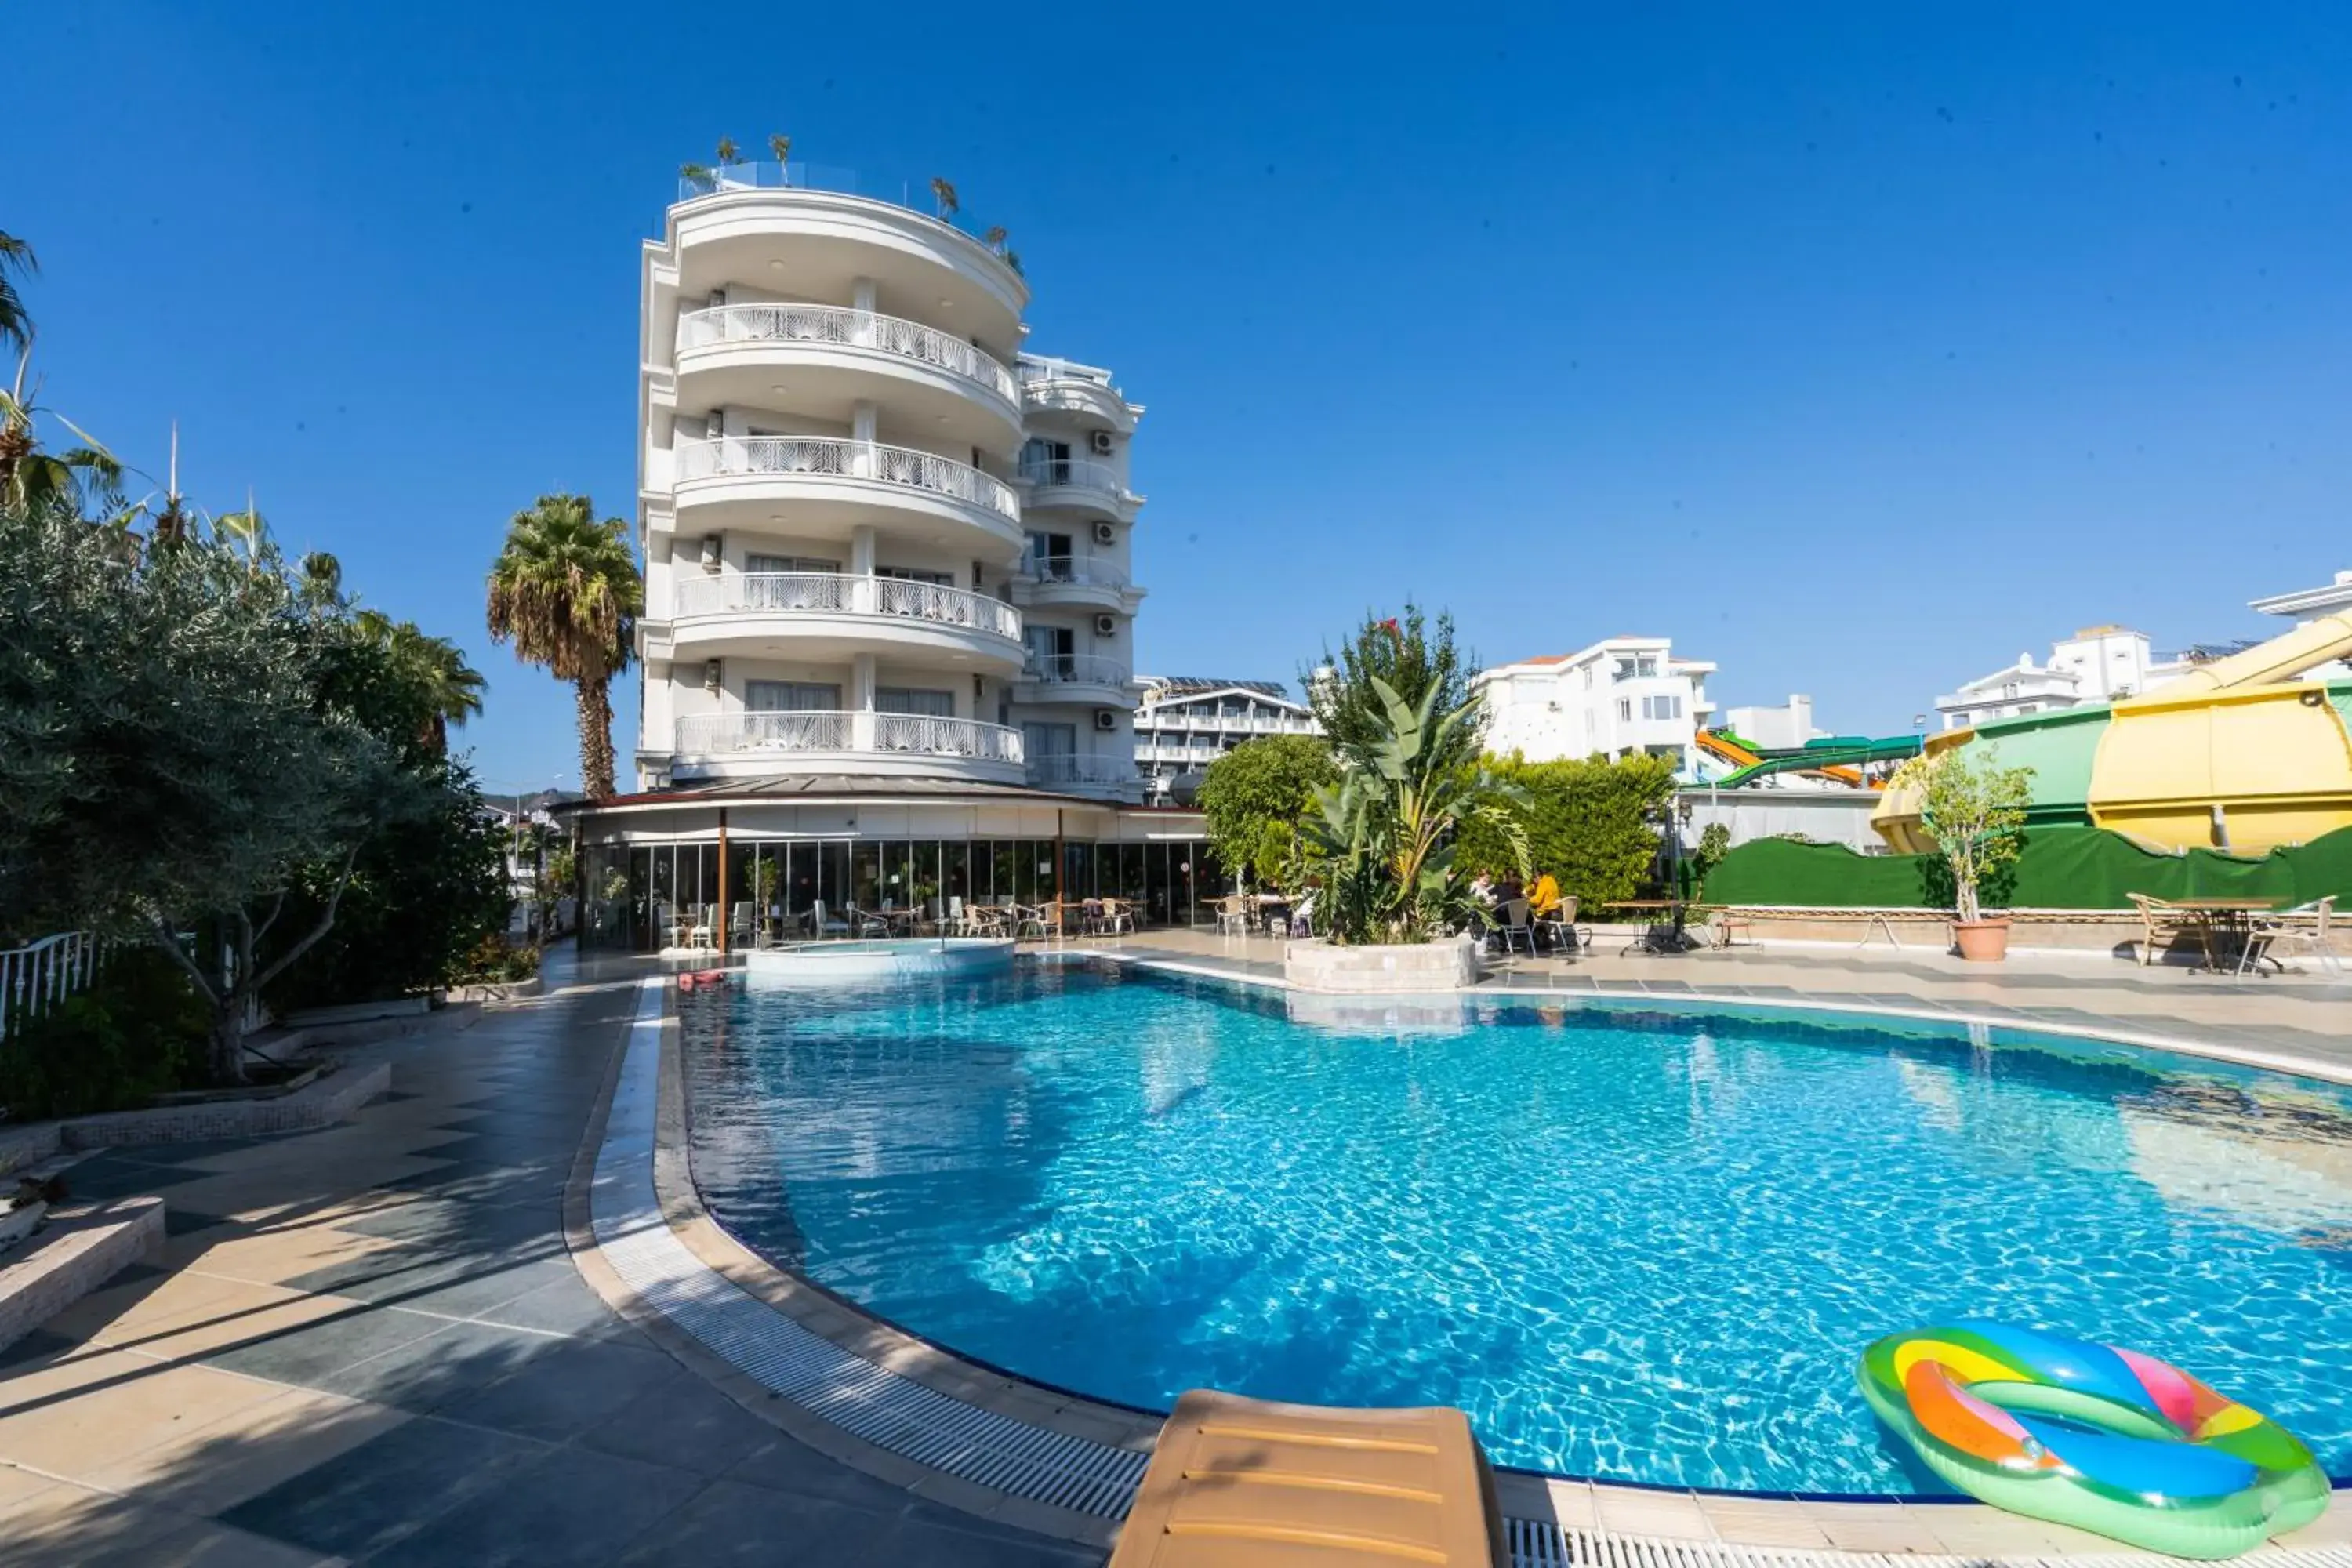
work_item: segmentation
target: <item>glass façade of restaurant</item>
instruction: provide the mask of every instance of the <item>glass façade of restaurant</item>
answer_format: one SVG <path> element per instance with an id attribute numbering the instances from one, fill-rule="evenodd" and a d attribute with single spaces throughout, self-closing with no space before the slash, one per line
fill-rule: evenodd
<path id="1" fill-rule="evenodd" d="M 1195 811 L 1127 805 L 1016 789 L 906 779 L 882 786 L 796 780 L 619 797 L 567 810 L 578 849 L 581 944 L 590 949 L 649 952 L 685 944 L 691 931 L 735 948 L 841 934 L 852 910 L 938 922 L 960 909 L 1117 898 L 1131 907 L 1143 928 L 1213 924 L 1215 900 L 1230 891 Z"/>

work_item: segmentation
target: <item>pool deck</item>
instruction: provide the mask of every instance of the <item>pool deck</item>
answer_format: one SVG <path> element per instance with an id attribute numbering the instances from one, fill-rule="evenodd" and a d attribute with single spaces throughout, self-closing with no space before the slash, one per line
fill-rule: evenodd
<path id="1" fill-rule="evenodd" d="M 491 1011 L 478 1026 L 352 1052 L 392 1063 L 394 1093 L 343 1126 L 290 1137 L 122 1151 L 87 1159 L 67 1173 L 78 1196 L 159 1193 L 170 1206 L 172 1240 L 162 1268 L 136 1269 L 0 1355 L 0 1563 L 1099 1563 L 1110 1522 L 1066 1489 L 1070 1474 L 1124 1477 L 1150 1435 L 1150 1420 L 1027 1385 L 921 1345 L 765 1265 L 704 1216 L 684 1172 L 675 1065 L 647 963 L 556 959 L 547 997 Z M 2096 961 L 2021 959 L 1992 972 L 1918 952 L 1757 949 L 1657 958 L 1622 955 L 1610 942 L 1585 961 L 1512 964 L 1491 986 L 1900 1009 L 2179 1041 L 2352 1079 L 2352 984 L 2311 977 L 2241 981 Z M 1506 1476 L 1520 1563 L 1735 1564 L 1873 1562 L 1911 1553 L 1972 1562 L 2084 1556 L 2154 1563 L 2110 1542 L 1968 1504 L 1767 1500 Z M 1278 942 L 1151 931 L 1103 944 L 1126 958 L 1264 980 L 1279 973 Z M 2291 1540 L 2300 1568 L 2352 1563 L 2352 1498 Z M 923 1429 L 950 1419 L 950 1398 L 996 1423 L 945 1447 Z M 735 1342 L 710 1326 L 723 1307 L 768 1347 Z"/>

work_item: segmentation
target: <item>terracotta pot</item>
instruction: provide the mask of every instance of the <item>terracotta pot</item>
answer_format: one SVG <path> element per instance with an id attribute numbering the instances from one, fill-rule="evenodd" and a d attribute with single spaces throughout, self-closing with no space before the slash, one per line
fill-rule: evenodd
<path id="1" fill-rule="evenodd" d="M 2011 921 L 2006 918 L 1952 922 L 1954 939 L 1961 959 L 1973 962 L 2000 962 L 2005 959 Z"/>

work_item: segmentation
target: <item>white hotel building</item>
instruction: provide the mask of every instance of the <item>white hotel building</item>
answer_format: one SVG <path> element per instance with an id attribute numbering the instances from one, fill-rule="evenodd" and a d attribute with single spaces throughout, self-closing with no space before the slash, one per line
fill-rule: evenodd
<path id="1" fill-rule="evenodd" d="M 1585 758 L 1597 753 L 1614 760 L 1637 752 L 1671 757 L 1685 778 L 1696 776 L 1696 735 L 1716 708 L 1705 690 L 1705 679 L 1717 668 L 1715 663 L 1675 658 L 1669 638 L 1629 636 L 1606 638 L 1574 653 L 1538 657 L 1483 670 L 1473 682 L 1487 701 L 1486 750 L 1500 755 L 1517 752 L 1531 762 Z"/>
<path id="2" fill-rule="evenodd" d="M 725 906 L 741 941 L 788 933 L 807 910 L 1115 894 L 1171 878 L 1165 844 L 1198 837 L 1197 822 L 1141 825 L 1119 810 L 1141 798 L 1133 756 L 1134 528 L 1142 500 L 1129 485 L 1129 447 L 1141 415 L 1104 370 L 1024 352 L 1028 285 L 1003 247 L 897 200 L 859 194 L 855 176 L 793 164 L 734 164 L 686 185 L 640 260 L 639 536 L 646 573 L 635 795 L 591 807 L 581 818 L 594 884 L 615 888 L 635 945 L 657 945 L 666 911 Z M 1129 838 L 1161 846 L 1158 874 L 1118 850 Z"/>

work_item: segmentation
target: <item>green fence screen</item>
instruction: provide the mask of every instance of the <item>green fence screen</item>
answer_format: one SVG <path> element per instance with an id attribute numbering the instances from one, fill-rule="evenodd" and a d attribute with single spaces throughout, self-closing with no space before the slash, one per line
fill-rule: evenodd
<path id="1" fill-rule="evenodd" d="M 2305 845 L 2277 849 L 2259 858 L 2238 858 L 2200 848 L 2173 855 L 2147 849 L 2115 833 L 2094 828 L 2046 827 L 2029 830 L 2023 852 L 2004 885 L 1984 889 L 1988 907 L 2129 910 L 2132 892 L 2171 900 L 2215 897 L 2268 898 L 2296 905 L 2331 895 L 2352 904 L 2352 828 L 2342 829 Z M 1864 856 L 1842 846 L 1767 837 L 1732 849 L 1706 878 L 1702 897 L 1719 904 L 1948 909 L 1953 905 L 1942 859 L 1927 856 Z"/>

